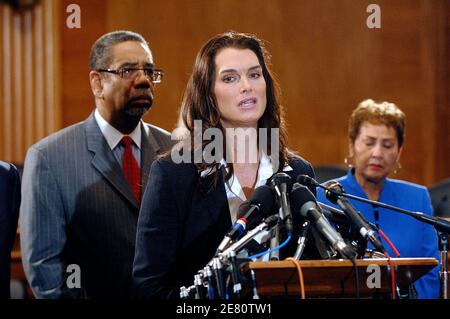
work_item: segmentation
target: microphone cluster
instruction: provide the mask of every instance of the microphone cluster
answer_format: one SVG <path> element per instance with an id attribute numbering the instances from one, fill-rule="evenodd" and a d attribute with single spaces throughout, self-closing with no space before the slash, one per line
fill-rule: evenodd
<path id="1" fill-rule="evenodd" d="M 351 245 L 346 243 L 339 232 L 330 224 L 329 219 L 344 221 L 357 228 L 363 238 L 372 242 L 377 249 L 384 252 L 384 248 L 371 227 L 343 196 L 342 186 L 336 182 L 325 187 L 327 199 L 341 207 L 342 211 L 317 202 L 315 197 L 309 188 L 313 189 L 320 185 L 315 180 L 306 175 L 298 176 L 296 182 L 292 182 L 290 176 L 284 173 L 276 173 L 266 185 L 256 188 L 250 200 L 245 202 L 239 207 L 237 220 L 218 246 L 216 253 L 209 263 L 194 276 L 194 284 L 188 287 L 180 287 L 180 297 L 187 299 L 211 299 L 240 298 L 243 284 L 252 284 L 249 280 L 242 275 L 242 265 L 248 263 L 249 258 L 238 261 L 238 255 L 248 246 L 251 241 L 264 232 L 281 233 L 272 229 L 285 229 L 289 240 L 297 229 L 299 234 L 298 246 L 295 258 L 300 259 L 305 243 L 306 234 L 310 226 L 314 227 L 327 242 L 330 248 L 342 258 L 354 260 L 357 254 L 355 248 Z M 303 225 L 295 225 L 295 220 L 301 220 Z M 280 246 L 270 249 L 277 250 Z M 325 206 L 325 211 L 320 207 Z M 256 292 L 253 298 L 257 298 Z M 279 242 L 279 237 L 275 242 Z"/>

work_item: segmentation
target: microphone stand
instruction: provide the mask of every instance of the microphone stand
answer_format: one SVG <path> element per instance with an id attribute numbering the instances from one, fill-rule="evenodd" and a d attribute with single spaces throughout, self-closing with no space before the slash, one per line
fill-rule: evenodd
<path id="1" fill-rule="evenodd" d="M 215 290 L 213 282 L 213 276 L 211 268 L 208 264 L 207 266 L 204 267 L 204 276 L 206 280 L 207 284 L 207 295 L 209 300 L 215 299 Z"/>
<path id="2" fill-rule="evenodd" d="M 225 276 L 222 263 L 219 257 L 215 257 L 214 259 L 213 257 L 213 269 L 216 280 L 216 285 L 219 299 L 225 299 L 226 295 Z"/>
<path id="3" fill-rule="evenodd" d="M 262 232 L 277 225 L 280 218 L 278 215 L 273 215 L 268 217 L 256 227 L 250 231 L 239 240 L 234 243 L 222 252 L 216 254 L 203 269 L 199 271 L 199 274 L 194 276 L 194 284 L 188 288 L 184 286 L 180 288 L 180 299 L 196 298 L 201 299 L 206 297 L 202 285 L 202 278 L 201 273 L 206 281 L 207 289 L 207 295 L 208 299 L 215 299 L 216 297 L 215 293 L 217 289 L 217 297 L 221 299 L 227 298 L 225 277 L 227 271 L 223 266 L 227 264 L 231 264 L 234 296 L 239 299 L 242 290 L 242 286 L 239 279 L 239 270 L 236 258 L 236 254 L 247 245 L 247 243 Z M 255 299 L 257 296 L 256 287 L 254 288 L 255 294 Z M 215 278 L 215 287 L 214 287 L 214 276 Z"/>
<path id="4" fill-rule="evenodd" d="M 223 252 L 218 255 L 220 259 L 227 260 L 229 251 L 234 251 L 237 255 L 241 249 L 252 239 L 263 231 L 271 228 L 277 224 L 279 220 L 279 215 L 272 215 L 267 218 L 260 224 L 241 238 L 241 239 L 228 248 Z"/>
<path id="5" fill-rule="evenodd" d="M 280 242 L 280 238 L 281 234 L 280 225 L 278 225 L 272 230 L 273 234 L 272 238 L 270 240 L 270 248 L 273 248 L 279 246 Z M 269 260 L 272 261 L 276 260 L 276 261 L 280 259 L 279 254 L 279 250 L 274 250 L 276 251 L 272 251 L 269 255 Z"/>
<path id="6" fill-rule="evenodd" d="M 300 234 L 298 240 L 297 245 L 298 243 L 297 248 L 293 258 L 297 260 L 300 260 L 306 245 L 306 241 L 307 233 L 309 229 L 310 225 L 310 222 L 306 220 L 301 226 Z"/>
<path id="7" fill-rule="evenodd" d="M 239 275 L 239 267 L 237 262 L 236 253 L 233 251 L 229 251 L 227 256 L 229 261 L 231 265 L 231 272 L 233 284 L 233 295 L 234 299 L 240 299 L 241 296 L 242 286 L 240 282 Z"/>
<path id="8" fill-rule="evenodd" d="M 327 190 L 339 196 L 342 196 L 370 204 L 374 206 L 388 209 L 408 215 L 422 222 L 433 225 L 438 233 L 441 264 L 440 278 L 441 282 L 441 295 L 442 299 L 448 299 L 447 286 L 448 288 L 448 272 L 447 265 L 448 239 L 450 232 L 450 222 L 443 219 L 418 212 L 413 212 L 394 206 L 353 195 L 342 192 L 335 191 L 334 189 L 328 188 L 322 185 L 316 185 Z"/>
<path id="9" fill-rule="evenodd" d="M 441 283 L 441 293 L 442 299 L 448 299 L 448 273 L 447 264 L 448 240 L 448 236 L 449 235 L 444 232 L 439 231 L 438 233 L 439 241 L 439 246 L 441 261 L 441 269 L 440 273 Z"/>

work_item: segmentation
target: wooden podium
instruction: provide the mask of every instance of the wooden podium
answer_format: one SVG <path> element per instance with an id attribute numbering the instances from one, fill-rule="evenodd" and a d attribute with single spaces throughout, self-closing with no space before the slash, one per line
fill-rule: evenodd
<path id="1" fill-rule="evenodd" d="M 356 284 L 355 267 L 350 260 L 299 260 L 303 275 L 306 298 L 354 298 L 356 294 Z M 300 289 L 297 269 L 293 261 L 272 261 L 270 262 L 252 262 L 248 263 L 248 269 L 255 271 L 258 294 L 262 297 L 300 296 Z M 359 294 L 361 298 L 389 298 L 391 291 L 391 285 L 390 272 L 387 259 L 361 259 L 356 261 L 356 266 L 358 270 Z M 438 264 L 437 260 L 433 258 L 391 258 L 391 264 L 396 268 L 396 279 L 399 287 L 406 287 Z M 374 268 L 378 268 L 380 276 L 380 288 L 369 288 L 367 282 L 368 277 L 374 273 Z M 372 276 L 368 281 L 373 283 Z M 376 265 L 375 267 L 367 268 L 371 265 Z"/>

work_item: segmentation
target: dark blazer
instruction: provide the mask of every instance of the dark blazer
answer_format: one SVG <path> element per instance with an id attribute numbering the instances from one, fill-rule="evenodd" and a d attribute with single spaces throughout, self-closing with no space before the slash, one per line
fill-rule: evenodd
<path id="1" fill-rule="evenodd" d="M 203 268 L 214 255 L 218 245 L 231 226 L 231 220 L 224 182 L 220 182 L 208 192 L 198 185 L 199 178 L 194 164 L 174 164 L 168 157 L 157 160 L 152 166 L 150 181 L 144 194 L 138 224 L 136 250 L 133 271 L 133 275 L 136 297 L 141 298 L 157 297 L 162 298 L 177 298 L 179 294 L 179 286 L 192 285 L 194 273 Z M 293 157 L 288 164 L 294 169 L 287 173 L 294 179 L 300 174 L 307 174 L 314 177 L 314 173 L 310 164 L 300 157 Z M 209 183 L 205 180 L 201 185 Z"/>
<path id="2" fill-rule="evenodd" d="M 131 276 L 139 208 L 131 190 L 122 174 L 121 167 L 111 151 L 92 114 L 87 120 L 62 130 L 40 141 L 28 150 L 24 170 L 22 188 L 23 199 L 21 207 L 20 225 L 21 229 L 21 243 L 25 272 L 35 295 L 40 298 L 89 297 L 129 297 L 132 289 Z M 141 154 L 142 185 L 146 186 L 151 165 L 159 152 L 167 150 L 171 145 L 170 136 L 166 131 L 141 122 L 142 135 Z M 67 278 L 73 284 L 76 278 L 69 275 L 75 274 L 76 268 L 66 269 L 72 263 L 79 267 L 81 278 L 81 289 L 68 289 Z"/>
<path id="3" fill-rule="evenodd" d="M 11 252 L 16 236 L 17 224 L 19 215 L 20 195 L 20 179 L 18 171 L 16 167 L 10 164 L 0 161 L 0 299 L 10 298 L 10 272 Z"/>

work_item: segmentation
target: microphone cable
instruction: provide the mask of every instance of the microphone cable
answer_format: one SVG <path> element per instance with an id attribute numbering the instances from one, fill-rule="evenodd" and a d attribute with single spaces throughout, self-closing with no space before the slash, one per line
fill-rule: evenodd
<path id="1" fill-rule="evenodd" d="M 396 278 L 395 269 L 391 259 L 388 253 L 386 251 L 385 256 L 387 257 L 391 275 L 391 285 L 392 295 L 392 299 L 396 299 Z"/>
<path id="2" fill-rule="evenodd" d="M 352 262 L 353 266 L 353 268 L 355 276 L 355 298 L 358 299 L 360 298 L 360 294 L 359 277 L 359 270 L 357 265 L 356 262 L 355 258 L 354 258 L 350 260 Z"/>
<path id="3" fill-rule="evenodd" d="M 250 259 L 252 259 L 252 261 L 256 261 L 254 260 L 273 251 L 279 250 L 280 249 L 287 245 L 287 244 L 290 240 L 291 239 L 291 235 L 289 235 L 285 241 L 281 244 L 278 246 L 271 249 L 269 249 L 260 253 L 250 256 L 247 257 Z"/>
<path id="4" fill-rule="evenodd" d="M 388 265 L 390 269 L 391 279 L 391 283 L 392 299 L 396 299 L 396 279 L 395 268 L 393 264 L 390 256 L 386 250 L 384 254 L 387 259 Z M 375 229 L 391 248 L 396 256 L 396 258 L 400 258 L 401 256 L 398 250 L 389 238 L 382 230 L 382 229 L 377 226 L 379 225 L 376 225 Z"/>
<path id="5" fill-rule="evenodd" d="M 383 238 L 388 244 L 394 252 L 394 253 L 396 256 L 396 258 L 400 258 L 401 257 L 399 251 L 397 249 L 388 237 L 381 229 L 377 229 L 377 231 Z"/>
<path id="6" fill-rule="evenodd" d="M 301 299 L 306 299 L 305 291 L 304 282 L 303 272 L 300 264 L 299 261 L 292 257 L 288 257 L 290 258 L 286 258 L 286 260 L 293 262 L 296 267 L 299 280 L 299 284 L 300 294 Z"/>

